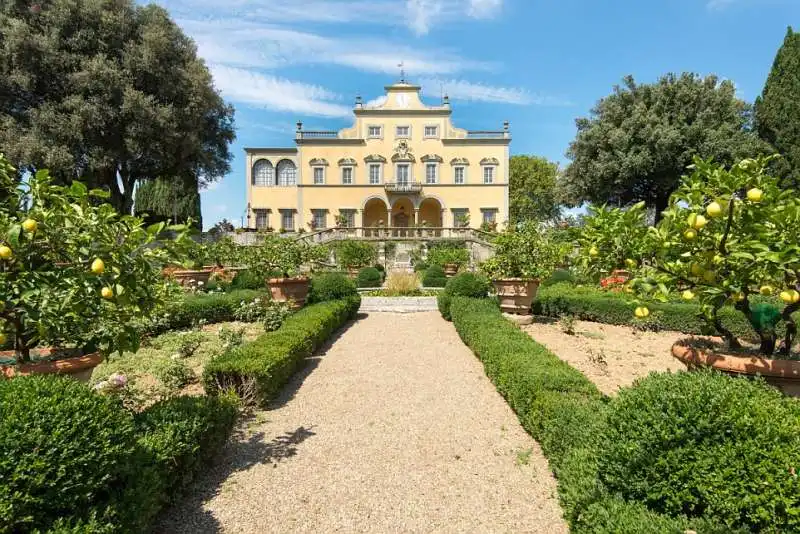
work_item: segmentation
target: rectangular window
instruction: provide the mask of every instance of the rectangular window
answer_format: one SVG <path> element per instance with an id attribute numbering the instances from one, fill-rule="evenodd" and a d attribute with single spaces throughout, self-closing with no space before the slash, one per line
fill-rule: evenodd
<path id="1" fill-rule="evenodd" d="M 483 223 L 491 224 L 496 222 L 497 209 L 491 208 L 487 209 L 483 209 L 482 212 L 483 219 Z"/>
<path id="2" fill-rule="evenodd" d="M 344 227 L 351 228 L 355 227 L 355 210 L 351 209 L 340 209 L 339 212 L 344 218 Z"/>
<path id="3" fill-rule="evenodd" d="M 346 185 L 353 184 L 353 167 L 342 167 L 342 183 Z"/>
<path id="4" fill-rule="evenodd" d="M 465 182 L 465 168 L 463 167 L 455 167 L 454 170 L 454 183 L 457 184 L 464 184 Z"/>
<path id="5" fill-rule="evenodd" d="M 469 213 L 467 208 L 454 208 L 452 211 L 454 223 L 454 227 L 467 227 L 469 224 Z"/>
<path id="6" fill-rule="evenodd" d="M 483 169 L 484 184 L 492 184 L 494 181 L 494 177 L 495 167 L 491 166 L 485 166 Z"/>
<path id="7" fill-rule="evenodd" d="M 438 136 L 438 126 L 425 126 L 424 131 L 424 137 L 427 138 L 437 138 Z"/>
<path id="8" fill-rule="evenodd" d="M 327 228 L 327 210 L 323 209 L 312 209 L 312 223 L 315 229 L 322 229 Z"/>
<path id="9" fill-rule="evenodd" d="M 409 164 L 398 164 L 397 169 L 396 182 L 399 184 L 409 184 Z"/>
<path id="10" fill-rule="evenodd" d="M 369 126 L 368 129 L 368 137 L 371 138 L 381 138 L 382 136 L 382 127 L 380 126 Z"/>
<path id="11" fill-rule="evenodd" d="M 406 138 L 410 137 L 410 126 L 397 126 L 396 129 L 396 137 L 401 138 Z"/>
<path id="12" fill-rule="evenodd" d="M 436 184 L 438 180 L 437 179 L 437 164 L 433 163 L 428 163 L 425 170 L 426 172 L 426 184 Z"/>
<path id="13" fill-rule="evenodd" d="M 284 230 L 289 231 L 294 231 L 294 210 L 281 210 L 281 226 Z"/>
<path id="14" fill-rule="evenodd" d="M 314 185 L 320 185 L 324 184 L 324 167 L 313 167 L 313 181 Z"/>
<path id="15" fill-rule="evenodd" d="M 381 165 L 379 164 L 369 164 L 369 183 L 373 185 L 380 184 L 381 179 L 380 181 Z"/>
<path id="16" fill-rule="evenodd" d="M 268 226 L 268 211 L 265 209 L 254 209 L 255 215 L 255 224 L 256 229 L 266 229 Z"/>

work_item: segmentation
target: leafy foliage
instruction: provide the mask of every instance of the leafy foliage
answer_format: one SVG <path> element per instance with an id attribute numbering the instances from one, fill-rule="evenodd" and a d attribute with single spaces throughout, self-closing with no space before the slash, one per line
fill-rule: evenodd
<path id="1" fill-rule="evenodd" d="M 795 188 L 800 187 L 800 33 L 795 32 L 789 27 L 783 45 L 778 51 L 761 96 L 756 99 L 755 108 L 755 117 L 758 134 L 765 141 L 773 146 L 783 157 L 773 162 L 782 178 L 782 184 Z"/>
<path id="2" fill-rule="evenodd" d="M 225 104 L 213 85 L 210 72 L 196 53 L 196 46 L 170 18 L 166 10 L 155 5 L 138 5 L 130 0 L 115 0 L 111 3 L 55 0 L 36 4 L 9 3 L 1 13 L 0 24 L 4 29 L 4 56 L 10 60 L 0 65 L 0 91 L 4 96 L 0 105 L 0 144 L 20 171 L 36 172 L 47 167 L 62 184 L 80 178 L 91 186 L 110 190 L 112 205 L 119 211 L 129 215 L 136 181 L 158 177 L 183 177 L 201 185 L 216 180 L 229 171 L 229 143 L 234 139 L 233 108 Z"/>
<path id="3" fill-rule="evenodd" d="M 319 261 L 325 257 L 325 249 L 320 246 L 307 244 L 293 239 L 270 235 L 265 235 L 262 242 L 258 245 L 241 247 L 241 262 L 250 269 L 263 274 L 276 273 L 283 277 L 288 277 L 298 273 L 299 266 L 314 261 Z"/>
<path id="4" fill-rule="evenodd" d="M 474 298 L 485 298 L 488 294 L 490 287 L 489 281 L 484 276 L 468 272 L 458 274 L 447 281 L 444 291 L 440 292 L 437 296 L 437 302 L 438 308 L 444 319 L 450 321 L 451 319 L 449 308 L 453 297 L 460 296 Z"/>
<path id="5" fill-rule="evenodd" d="M 178 391 L 196 379 L 194 371 L 182 361 L 177 359 L 165 359 L 160 361 L 153 369 L 154 376 L 166 387 L 168 391 L 173 393 Z"/>
<path id="6" fill-rule="evenodd" d="M 540 230 L 534 222 L 521 223 L 518 228 L 509 228 L 494 239 L 495 255 L 481 265 L 481 269 L 491 278 L 519 278 L 542 279 L 548 278 L 563 257 L 562 247 L 558 244 L 551 240 L 547 232 Z"/>
<path id="7" fill-rule="evenodd" d="M 437 265 L 431 265 L 424 273 L 422 277 L 422 287 L 444 287 L 447 283 L 447 278 L 441 267 Z"/>
<path id="8" fill-rule="evenodd" d="M 781 319 L 787 322 L 787 336 L 784 342 L 784 353 L 788 355 L 796 329 L 790 315 L 800 308 L 800 294 L 791 293 L 799 288 L 798 277 L 800 270 L 800 200 L 795 191 L 780 189 L 777 179 L 766 174 L 765 169 L 768 159 L 746 159 L 730 168 L 697 159 L 691 175 L 685 178 L 670 200 L 670 205 L 658 227 L 651 232 L 653 257 L 649 259 L 650 268 L 644 271 L 634 285 L 640 293 L 666 301 L 673 291 L 681 293 L 685 299 L 700 301 L 707 319 L 733 346 L 737 345 L 736 337 L 716 320 L 717 311 L 726 304 L 732 304 L 746 316 L 761 339 L 761 353 L 771 356 L 776 346 L 776 326 Z M 754 294 L 770 294 L 781 290 L 787 304 L 782 313 L 750 305 Z"/>
<path id="9" fill-rule="evenodd" d="M 603 206 L 590 206 L 583 220 L 584 224 L 578 240 L 580 252 L 576 263 L 586 275 L 595 280 L 617 269 L 634 270 L 638 264 L 637 260 L 646 252 L 648 227 L 645 223 L 645 203 L 641 202 L 627 208 L 618 208 Z"/>
<path id="10" fill-rule="evenodd" d="M 359 271 L 357 279 L 357 284 L 359 288 L 371 288 L 380 287 L 382 284 L 383 276 L 377 268 L 373 267 L 365 267 Z"/>
<path id="11" fill-rule="evenodd" d="M 426 262 L 428 265 L 442 267 L 449 264 L 453 264 L 461 267 L 468 264 L 470 259 L 469 250 L 464 247 L 431 247 L 427 253 Z"/>
<path id="12" fill-rule="evenodd" d="M 341 299 L 358 294 L 355 282 L 346 276 L 336 273 L 329 273 L 316 276 L 311 280 L 308 298 L 309 303 L 322 302 Z"/>
<path id="13" fill-rule="evenodd" d="M 200 195 L 199 195 L 197 178 L 192 176 L 188 178 L 157 178 L 153 180 L 143 180 L 137 187 L 135 198 L 135 213 L 150 223 L 163 222 L 170 222 L 174 224 L 186 224 L 190 222 L 198 230 L 202 230 L 202 219 Z"/>
<path id="14" fill-rule="evenodd" d="M 509 159 L 509 208 L 510 224 L 515 224 L 527 221 L 542 221 L 557 218 L 560 212 L 556 184 L 558 173 L 558 164 L 550 161 L 543 157 L 522 155 L 515 155 Z"/>
<path id="15" fill-rule="evenodd" d="M 578 132 L 567 153 L 572 162 L 565 170 L 563 195 L 574 206 L 586 201 L 598 204 L 608 203 L 621 206 L 643 201 L 659 214 L 678 185 L 680 177 L 695 155 L 728 164 L 753 154 L 772 153 L 771 148 L 757 138 L 751 130 L 750 106 L 736 97 L 734 83 L 711 76 L 703 78 L 694 74 L 685 73 L 681 75 L 667 74 L 653 84 L 637 84 L 631 75 L 625 78 L 622 86 L 615 86 L 612 94 L 599 102 L 592 111 L 592 117 L 577 119 Z"/>
<path id="16" fill-rule="evenodd" d="M 335 244 L 334 248 L 337 262 L 342 269 L 357 269 L 373 265 L 377 258 L 377 249 L 373 244 L 368 242 L 355 240 L 344 240 Z"/>
<path id="17" fill-rule="evenodd" d="M 603 440 L 607 445 L 599 456 L 599 476 L 610 491 L 622 494 L 624 498 L 641 502 L 653 510 L 673 515 L 704 516 L 734 528 L 743 527 L 756 532 L 788 532 L 800 529 L 800 480 L 795 473 L 800 457 L 800 410 L 797 403 L 764 384 L 708 372 L 652 375 L 620 393 L 610 404 Z"/>
<path id="18" fill-rule="evenodd" d="M 12 167 L 0 159 L 0 190 L 8 192 L 0 204 L 0 245 L 7 253 L 0 260 L 0 330 L 11 334 L 18 359 L 27 361 L 31 349 L 37 345 L 77 347 L 85 351 L 100 350 L 106 353 L 136 349 L 139 339 L 135 321 L 145 319 L 163 304 L 169 288 L 161 273 L 163 265 L 178 258 L 177 248 L 187 241 L 185 232 L 181 232 L 175 242 L 160 241 L 160 246 L 154 246 L 165 227 L 164 223 L 145 227 L 140 219 L 130 216 L 121 216 L 110 204 L 99 204 L 104 195 L 101 191 L 90 191 L 79 181 L 67 187 L 53 185 L 46 171 L 37 172 L 23 184 L 15 185 Z"/>
<path id="19" fill-rule="evenodd" d="M 246 269 L 237 272 L 231 283 L 231 290 L 247 289 L 252 290 L 263 289 L 266 285 L 266 277 L 257 273 L 256 271 L 250 269 Z"/>

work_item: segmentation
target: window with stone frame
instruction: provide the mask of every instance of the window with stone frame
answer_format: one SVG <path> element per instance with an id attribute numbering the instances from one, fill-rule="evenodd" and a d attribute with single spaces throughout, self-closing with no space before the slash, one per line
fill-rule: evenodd
<path id="1" fill-rule="evenodd" d="M 281 216 L 281 228 L 287 231 L 294 231 L 295 226 L 294 221 L 294 210 L 290 209 L 280 210 Z"/>
<path id="2" fill-rule="evenodd" d="M 264 229 L 268 228 L 268 210 L 266 209 L 257 208 L 253 210 L 255 214 L 255 229 Z"/>
<path id="3" fill-rule="evenodd" d="M 315 229 L 322 229 L 327 228 L 327 209 L 312 209 L 312 224 Z"/>

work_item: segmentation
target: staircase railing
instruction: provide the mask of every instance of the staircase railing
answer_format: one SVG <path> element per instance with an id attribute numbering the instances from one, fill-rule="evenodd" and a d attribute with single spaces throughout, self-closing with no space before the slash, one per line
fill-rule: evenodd
<path id="1" fill-rule="evenodd" d="M 477 229 L 461 227 L 344 227 L 342 228 L 328 228 L 299 236 L 295 239 L 311 244 L 321 244 L 333 241 L 352 239 L 374 241 L 397 240 L 433 240 L 446 239 L 472 241 L 480 243 L 487 246 L 492 247 L 492 234 Z"/>

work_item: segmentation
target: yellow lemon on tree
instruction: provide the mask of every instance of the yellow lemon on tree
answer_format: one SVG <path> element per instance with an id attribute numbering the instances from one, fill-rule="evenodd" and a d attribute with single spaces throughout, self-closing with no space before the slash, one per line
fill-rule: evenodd
<path id="1" fill-rule="evenodd" d="M 682 296 L 683 299 L 688 301 L 694 299 L 695 295 L 692 291 L 687 289 L 688 290 L 683 291 Z"/>
<path id="2" fill-rule="evenodd" d="M 7 339 L 6 333 L 0 332 L 0 345 L 4 345 L 6 343 Z"/>
<path id="3" fill-rule="evenodd" d="M 634 312 L 634 315 L 638 318 L 645 318 L 650 315 L 648 314 L 650 313 L 648 308 L 646 307 L 637 307 Z"/>
<path id="4" fill-rule="evenodd" d="M 684 232 L 684 238 L 689 241 L 694 240 L 696 237 L 696 232 L 693 230 L 689 229 Z"/>
<path id="5" fill-rule="evenodd" d="M 793 302 L 793 296 L 790 290 L 786 290 L 781 292 L 779 296 L 784 303 L 789 304 Z"/>
<path id="6" fill-rule="evenodd" d="M 704 273 L 705 269 L 698 263 L 697 264 L 696 262 L 691 264 L 690 269 L 691 274 L 695 276 L 700 276 Z"/>
<path id="7" fill-rule="evenodd" d="M 38 227 L 38 224 L 36 220 L 28 218 L 22 224 L 22 226 L 23 230 L 29 233 L 32 233 L 36 231 Z"/>
<path id="8" fill-rule="evenodd" d="M 697 215 L 695 219 L 693 227 L 698 230 L 703 228 L 707 223 L 707 219 L 702 215 Z"/>
<path id="9" fill-rule="evenodd" d="M 103 274 L 105 269 L 105 265 L 102 259 L 96 258 L 91 265 L 91 272 L 97 275 Z"/>
<path id="10" fill-rule="evenodd" d="M 637 267 L 638 264 L 637 264 L 636 260 L 629 258 L 625 260 L 625 264 L 630 268 L 634 268 Z"/>
<path id="11" fill-rule="evenodd" d="M 734 302 L 738 302 L 744 300 L 744 294 L 740 292 L 736 292 L 731 295 L 731 298 Z"/>
<path id="12" fill-rule="evenodd" d="M 7 246 L 3 245 L 4 246 L 0 246 L 0 259 L 8 260 L 9 259 L 13 256 L 13 252 L 11 248 Z"/>
<path id="13" fill-rule="evenodd" d="M 718 202 L 714 201 L 709 204 L 706 208 L 706 212 L 709 217 L 714 218 L 720 216 L 723 212 L 722 207 Z"/>
<path id="14" fill-rule="evenodd" d="M 793 289 L 789 291 L 792 297 L 792 303 L 795 303 L 800 302 L 800 292 L 797 292 L 799 291 Z"/>
<path id="15" fill-rule="evenodd" d="M 758 188 L 752 188 L 747 191 L 746 195 L 748 200 L 755 203 L 759 203 L 763 197 L 763 191 Z"/>
<path id="16" fill-rule="evenodd" d="M 713 283 L 715 281 L 716 277 L 716 273 L 712 270 L 707 270 L 702 274 L 702 278 L 705 282 L 709 283 Z"/>
<path id="17" fill-rule="evenodd" d="M 114 294 L 112 288 L 107 286 L 101 289 L 101 296 L 105 299 L 109 299 L 113 298 Z"/>
<path id="18" fill-rule="evenodd" d="M 589 253 L 590 256 L 595 257 L 599 254 L 599 252 L 597 248 L 593 246 L 593 247 L 590 248 Z"/>
<path id="19" fill-rule="evenodd" d="M 716 265 L 718 265 L 724 262 L 724 258 L 722 255 L 718 254 L 713 257 L 712 262 Z"/>
<path id="20" fill-rule="evenodd" d="M 773 293 L 773 289 L 772 286 L 768 285 L 764 285 L 760 287 L 759 291 L 762 295 L 767 296 L 771 295 Z"/>

